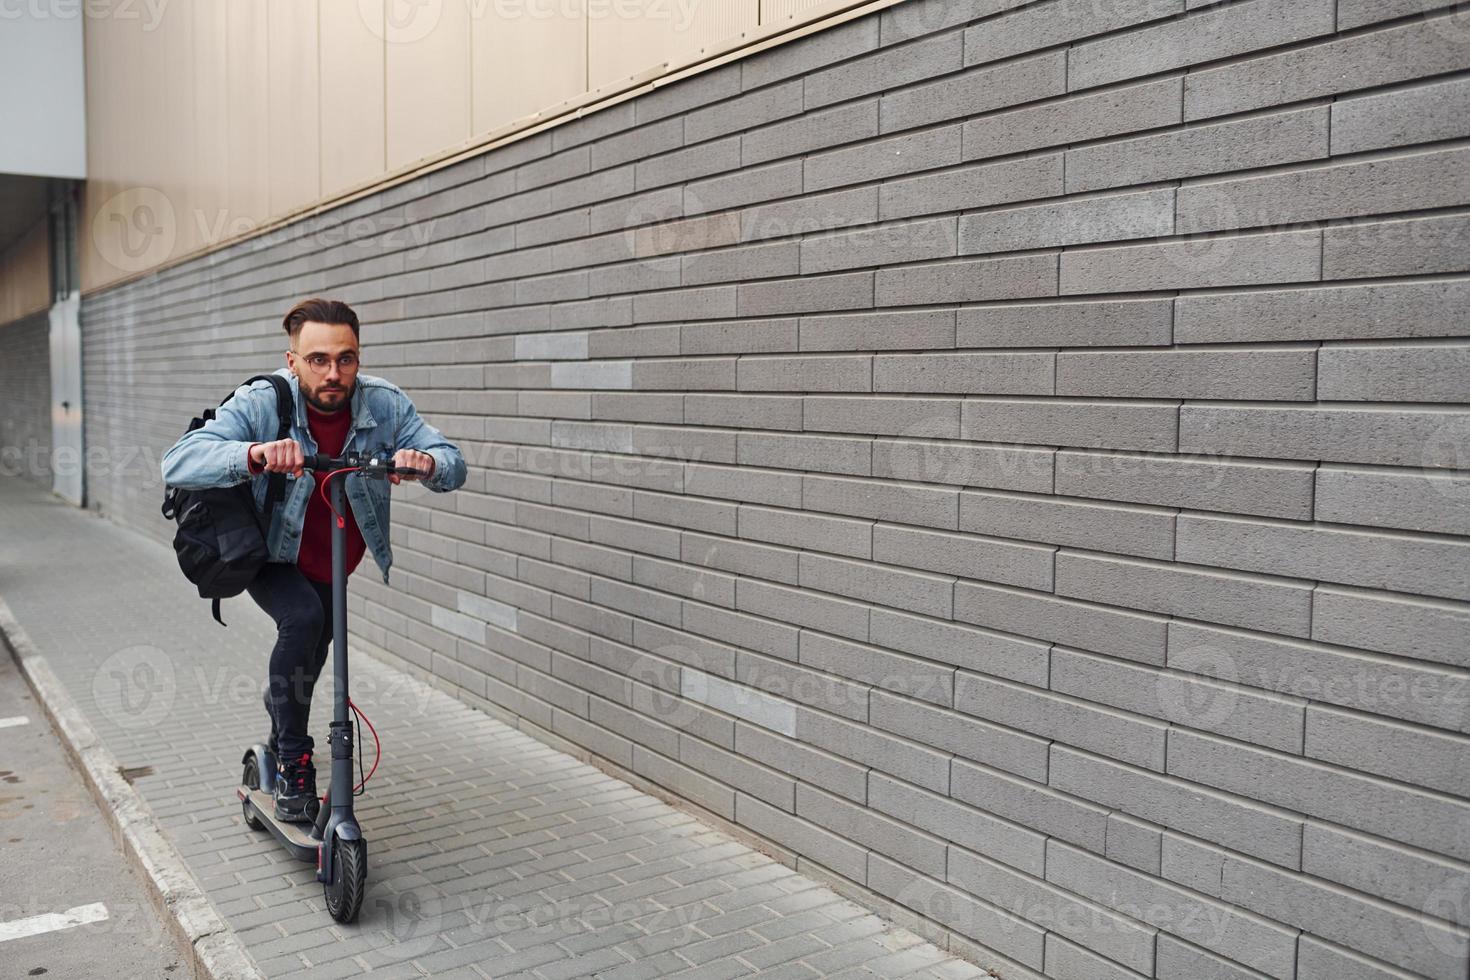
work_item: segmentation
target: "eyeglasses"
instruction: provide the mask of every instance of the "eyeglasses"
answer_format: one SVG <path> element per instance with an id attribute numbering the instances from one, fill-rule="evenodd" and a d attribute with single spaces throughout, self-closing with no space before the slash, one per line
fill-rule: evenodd
<path id="1" fill-rule="evenodd" d="M 315 374 L 325 374 L 334 360 L 325 354 L 315 353 L 302 358 Z M 358 355 L 349 351 L 339 356 L 335 362 L 340 371 L 345 374 L 356 370 L 359 365 Z"/>

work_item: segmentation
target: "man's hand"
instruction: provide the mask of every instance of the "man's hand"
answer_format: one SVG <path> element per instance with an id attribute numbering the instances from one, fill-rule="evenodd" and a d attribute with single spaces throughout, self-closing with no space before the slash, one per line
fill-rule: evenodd
<path id="1" fill-rule="evenodd" d="M 299 477 L 304 471 L 304 454 L 299 443 L 290 438 L 276 441 L 256 444 L 251 447 L 249 453 L 251 460 L 258 464 L 263 464 L 265 472 L 291 473 Z"/>
<path id="2" fill-rule="evenodd" d="M 425 453 L 411 449 L 399 449 L 393 457 L 393 464 L 395 468 L 402 467 L 412 468 L 422 471 L 422 476 L 390 474 L 388 478 L 395 485 L 404 480 L 426 479 L 433 475 L 435 465 L 435 461 L 433 457 Z"/>

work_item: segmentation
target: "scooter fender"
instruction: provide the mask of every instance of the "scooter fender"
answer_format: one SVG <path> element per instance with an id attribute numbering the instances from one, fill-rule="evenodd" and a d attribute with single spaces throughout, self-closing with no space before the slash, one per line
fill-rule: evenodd
<path id="1" fill-rule="evenodd" d="M 256 743 L 248 748 L 243 755 L 241 761 L 242 766 L 250 761 L 252 756 L 256 758 L 260 784 L 260 789 L 269 795 L 273 794 L 276 777 L 276 761 L 268 746 L 263 743 Z"/>
<path id="2" fill-rule="evenodd" d="M 318 846 L 318 863 L 317 880 L 324 883 L 331 882 L 333 873 L 333 861 L 331 843 L 334 837 L 346 840 L 362 840 L 361 829 L 354 819 L 346 819 L 334 814 L 329 820 L 321 842 Z"/>

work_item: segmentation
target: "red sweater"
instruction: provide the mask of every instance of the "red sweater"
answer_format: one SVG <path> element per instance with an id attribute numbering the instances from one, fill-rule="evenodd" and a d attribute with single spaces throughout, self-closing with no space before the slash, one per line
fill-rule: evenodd
<path id="1" fill-rule="evenodd" d="M 331 548 L 332 512 L 322 495 L 321 489 L 327 474 L 313 471 L 316 483 L 307 506 L 297 563 L 303 574 L 314 581 L 330 582 L 332 577 Z M 342 454 L 351 424 L 350 409 L 326 414 L 307 404 L 308 428 L 317 445 L 319 453 L 334 456 Z M 349 575 L 358 565 L 366 550 L 365 542 L 356 523 L 349 504 L 342 513 L 346 523 L 345 569 Z M 252 473 L 263 473 L 263 467 L 252 460 L 249 465 Z M 334 478 L 344 481 L 345 475 Z"/>

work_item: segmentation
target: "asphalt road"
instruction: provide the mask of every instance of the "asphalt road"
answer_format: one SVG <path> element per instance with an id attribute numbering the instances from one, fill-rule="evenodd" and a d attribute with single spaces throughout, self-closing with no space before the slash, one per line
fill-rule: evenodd
<path id="1" fill-rule="evenodd" d="M 190 969 L 147 897 L 142 880 L 125 859 L 97 805 L 68 759 L 59 737 L 33 696 L 7 650 L 0 646 L 0 980 L 41 977 L 50 980 L 185 978 Z"/>

